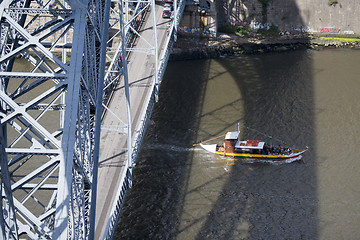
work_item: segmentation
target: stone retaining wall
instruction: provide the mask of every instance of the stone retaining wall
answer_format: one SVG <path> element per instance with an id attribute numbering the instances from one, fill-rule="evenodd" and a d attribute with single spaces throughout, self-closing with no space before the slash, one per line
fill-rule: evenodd
<path id="1" fill-rule="evenodd" d="M 301 37 L 285 38 L 265 39 L 261 41 L 257 40 L 242 39 L 243 43 L 236 37 L 225 39 L 214 39 L 191 37 L 186 36 L 184 37 L 179 37 L 173 48 L 170 58 L 170 60 L 184 60 L 195 59 L 216 58 L 224 56 L 230 56 L 244 54 L 256 54 L 270 52 L 276 52 L 289 51 L 301 49 L 311 49 L 320 50 L 326 48 L 353 48 L 360 49 L 360 38 L 358 42 L 344 42 L 333 40 L 326 40 L 316 37 L 305 36 Z"/>
<path id="2" fill-rule="evenodd" d="M 269 24 L 274 24 L 278 25 L 280 31 L 296 31 L 309 32 L 323 34 L 332 34 L 336 33 L 343 34 L 351 34 L 360 35 L 360 0 L 337 0 L 337 4 L 329 5 L 329 0 L 270 0 L 266 1 L 262 0 L 216 0 L 217 18 L 219 23 L 226 21 L 238 25 L 252 24 L 253 29 Z M 263 5 L 261 2 L 269 2 Z"/>

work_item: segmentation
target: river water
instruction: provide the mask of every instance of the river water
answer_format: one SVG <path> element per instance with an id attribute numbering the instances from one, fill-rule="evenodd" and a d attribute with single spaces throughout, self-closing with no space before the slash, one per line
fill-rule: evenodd
<path id="1" fill-rule="evenodd" d="M 359 239 L 360 233 L 360 192 L 358 188 L 360 180 L 360 159 L 358 155 L 360 126 L 360 70 L 359 65 L 360 51 L 346 49 L 321 51 L 303 50 L 275 53 L 270 53 L 206 60 L 169 62 L 161 88 L 159 101 L 155 107 L 151 118 L 134 173 L 133 187 L 128 193 L 114 239 Z M 237 130 L 240 126 L 240 138 L 264 140 L 272 144 L 286 144 L 299 148 L 309 148 L 300 161 L 282 164 L 275 164 L 237 160 L 212 155 L 191 144 L 224 134 L 228 130 Z M 222 138 L 211 141 L 221 143 Z"/>

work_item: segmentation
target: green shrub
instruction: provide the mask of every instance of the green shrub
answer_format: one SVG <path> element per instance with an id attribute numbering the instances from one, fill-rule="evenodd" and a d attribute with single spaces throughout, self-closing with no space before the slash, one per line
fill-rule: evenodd
<path id="1" fill-rule="evenodd" d="M 265 36 L 279 36 L 279 30 L 277 26 L 276 25 L 272 25 L 268 28 L 270 29 L 261 29 L 257 30 L 258 33 Z"/>
<path id="2" fill-rule="evenodd" d="M 218 32 L 230 34 L 235 34 L 236 31 L 236 27 L 231 25 L 227 23 L 225 24 L 224 24 L 220 26 L 219 25 Z"/>
<path id="3" fill-rule="evenodd" d="M 241 26 L 234 26 L 227 23 L 228 24 L 226 24 L 219 26 L 218 31 L 218 32 L 230 34 L 235 34 L 239 36 L 248 37 L 252 31 L 251 29 Z"/>
<path id="4" fill-rule="evenodd" d="M 337 0 L 329 0 L 328 3 L 329 6 L 333 6 L 339 3 L 338 2 Z"/>
<path id="5" fill-rule="evenodd" d="M 247 37 L 249 36 L 252 31 L 251 29 L 245 27 L 239 26 L 237 26 L 236 29 L 236 35 Z"/>

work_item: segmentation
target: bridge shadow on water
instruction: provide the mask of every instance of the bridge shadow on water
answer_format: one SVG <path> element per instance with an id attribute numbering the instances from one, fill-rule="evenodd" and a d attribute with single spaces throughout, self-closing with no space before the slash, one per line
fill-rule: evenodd
<path id="1" fill-rule="evenodd" d="M 311 146 L 310 150 L 305 154 L 302 161 L 289 164 L 276 165 L 259 163 L 245 164 L 234 164 L 230 168 L 226 182 L 206 220 L 196 238 L 199 239 L 317 239 L 318 231 L 317 201 L 316 154 L 314 127 L 313 83 L 312 83 L 311 60 L 308 52 L 304 50 L 281 53 L 270 53 L 256 56 L 221 59 L 219 63 L 232 74 L 240 90 L 245 111 L 242 117 L 237 120 L 242 124 L 241 137 L 247 139 L 264 139 L 263 133 L 269 133 L 284 141 L 270 140 L 274 144 L 285 142 L 300 147 Z M 221 120 L 229 125 L 221 127 L 220 131 L 210 137 L 222 134 L 224 129 L 234 129 L 234 121 L 228 121 L 224 115 Z M 216 110 L 207 114 L 221 116 Z"/>
<path id="2" fill-rule="evenodd" d="M 134 186 L 128 193 L 115 235 L 115 239 L 170 239 L 176 236 L 184 195 L 184 190 L 188 180 L 193 158 L 193 151 L 192 144 L 196 135 L 195 129 L 197 128 L 199 103 L 201 103 L 202 92 L 207 80 L 204 76 L 208 70 L 206 66 L 199 61 L 192 61 L 181 64 L 183 68 L 179 68 L 175 65 L 169 64 L 160 92 L 159 101 L 154 108 L 134 173 Z M 197 71 L 190 74 L 183 72 L 194 66 L 195 62 Z M 172 79 L 169 79 L 169 72 L 171 72 Z"/>
<path id="3" fill-rule="evenodd" d="M 183 239 L 189 235 L 193 239 L 318 239 L 318 221 L 315 130 L 313 77 L 311 55 L 305 50 L 278 53 L 267 53 L 259 55 L 231 57 L 214 60 L 198 61 L 189 61 L 169 64 L 161 88 L 159 102 L 154 109 L 134 173 L 134 186 L 128 193 L 114 239 Z M 275 137 L 298 147 L 311 146 L 300 162 L 277 165 L 258 163 L 246 164 L 234 163 L 223 178 L 224 182 L 209 212 L 200 216 L 196 216 L 184 227 L 182 216 L 185 208 L 186 196 L 192 172 L 192 165 L 197 161 L 195 152 L 191 145 L 199 138 L 210 138 L 223 134 L 226 130 L 233 129 L 237 122 L 241 122 L 241 137 L 264 139 L 263 132 L 273 135 L 272 143 L 277 144 Z M 232 101 L 207 113 L 203 108 L 208 84 L 215 78 L 229 72 L 240 94 Z M 205 127 L 201 123 L 208 115 L 215 119 Z M 215 177 L 192 191 L 211 185 L 217 179 Z M 214 62 L 224 70 L 215 73 L 212 67 Z M 237 113 L 240 103 L 242 114 Z M 211 128 L 211 124 L 216 125 L 215 132 Z M 225 108 L 234 110 L 224 113 Z M 194 233 L 184 234 L 187 230 Z M 194 206 L 200 203 L 192 202 Z"/>

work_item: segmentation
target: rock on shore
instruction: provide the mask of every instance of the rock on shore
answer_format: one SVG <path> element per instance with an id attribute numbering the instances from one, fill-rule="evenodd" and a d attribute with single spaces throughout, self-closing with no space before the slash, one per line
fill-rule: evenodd
<path id="1" fill-rule="evenodd" d="M 234 35 L 223 34 L 216 38 L 204 38 L 196 36 L 184 35 L 178 36 L 177 42 L 174 44 L 170 60 L 185 60 L 192 59 L 215 58 L 223 56 L 229 56 L 243 54 L 255 54 L 269 52 L 277 52 L 308 48 L 320 50 L 326 47 L 337 48 L 348 47 L 355 48 L 360 48 L 360 38 L 358 42 L 352 42 L 328 40 L 321 39 L 319 36 L 307 35 L 300 35 L 282 36 L 275 38 L 271 37 L 267 38 L 244 38 Z"/>

